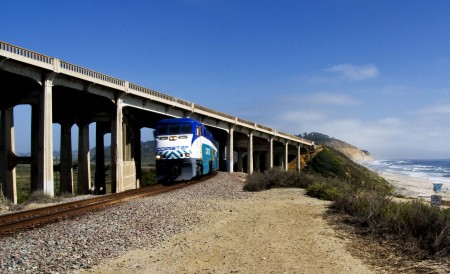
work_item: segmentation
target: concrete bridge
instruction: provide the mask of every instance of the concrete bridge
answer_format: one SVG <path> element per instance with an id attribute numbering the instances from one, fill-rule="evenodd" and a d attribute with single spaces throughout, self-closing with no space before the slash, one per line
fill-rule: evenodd
<path id="1" fill-rule="evenodd" d="M 59 167 L 60 181 L 57 187 L 60 193 L 66 192 L 82 194 L 88 192 L 94 185 L 96 189 L 105 189 L 105 162 L 104 137 L 106 133 L 111 133 L 111 192 L 119 192 L 140 187 L 141 176 L 141 128 L 154 129 L 158 120 L 169 117 L 191 117 L 205 124 L 220 143 L 221 170 L 232 172 L 236 170 L 251 173 L 255 170 L 263 170 L 278 166 L 288 169 L 288 163 L 314 147 L 314 142 L 220 112 L 79 66 L 0 41 L 0 181 L 4 195 L 13 202 L 17 203 L 16 168 L 17 164 L 29 164 L 31 172 L 31 191 L 42 190 L 46 195 L 55 196 L 54 165 L 53 150 L 60 150 L 60 162 Z M 16 155 L 14 141 L 14 108 L 19 105 L 29 105 L 31 109 L 31 156 L 23 157 Z M 89 146 L 89 126 L 95 122 L 96 149 L 95 166 L 95 177 L 91 180 Z M 78 125 L 78 159 L 72 159 L 72 147 L 71 130 L 74 125 Z M 74 183 L 72 164 L 73 160 L 78 161 L 78 175 Z M 60 134 L 60 147 L 53 148 L 53 134 Z M 60 133 L 52 133 L 54 123 L 58 123 L 61 129 Z M 300 161 L 297 159 L 297 170 L 301 169 Z"/>

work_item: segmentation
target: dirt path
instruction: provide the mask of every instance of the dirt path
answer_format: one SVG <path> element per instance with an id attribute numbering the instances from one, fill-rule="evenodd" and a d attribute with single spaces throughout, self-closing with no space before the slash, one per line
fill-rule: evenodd
<path id="1" fill-rule="evenodd" d="M 109 261 L 88 271 L 96 273 L 257 273 L 372 273 L 359 259 L 351 256 L 346 249 L 347 240 L 340 238 L 337 234 L 323 218 L 327 203 L 304 195 L 304 189 L 275 189 L 258 193 L 254 197 L 240 200 L 219 200 L 213 202 L 221 204 L 222 211 L 212 210 L 205 212 L 203 223 L 192 230 L 173 236 L 156 248 L 132 251 L 119 258 Z"/>

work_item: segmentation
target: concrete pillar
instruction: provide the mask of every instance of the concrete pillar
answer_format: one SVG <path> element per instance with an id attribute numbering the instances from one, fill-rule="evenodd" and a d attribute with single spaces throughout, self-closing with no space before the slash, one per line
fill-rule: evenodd
<path id="1" fill-rule="evenodd" d="M 274 156 L 273 141 L 273 137 L 270 137 L 269 140 L 269 147 L 268 152 L 269 150 L 268 161 L 268 165 L 269 169 L 272 169 L 274 166 Z"/>
<path id="2" fill-rule="evenodd" d="M 253 133 L 250 133 L 248 137 L 247 159 L 248 163 L 247 166 L 248 168 L 247 172 L 249 175 L 253 173 L 254 169 L 253 171 Z"/>
<path id="3" fill-rule="evenodd" d="M 89 192 L 90 186 L 90 163 L 89 140 L 89 126 L 88 122 L 83 124 L 78 124 L 79 128 L 78 159 L 78 181 L 77 194 L 85 194 Z"/>
<path id="4" fill-rule="evenodd" d="M 123 188 L 123 132 L 122 128 L 123 126 L 122 99 L 117 97 L 116 102 L 116 111 L 112 123 L 111 145 L 111 149 L 112 155 L 111 154 L 112 163 L 112 192 L 121 192 Z"/>
<path id="5" fill-rule="evenodd" d="M 71 130 L 72 124 L 66 122 L 61 125 L 61 132 L 60 155 L 60 193 L 69 193 L 73 194 L 73 181 L 72 158 L 72 149 L 71 134 Z"/>
<path id="6" fill-rule="evenodd" d="M 133 159 L 133 152 L 134 154 L 133 147 L 134 144 L 132 140 L 133 138 L 133 134 L 132 127 L 129 123 L 128 125 L 126 122 L 122 124 L 123 140 L 123 160 L 125 161 L 129 161 Z"/>
<path id="7" fill-rule="evenodd" d="M 13 109 L 2 108 L 0 112 L 0 180 L 1 190 L 5 196 L 8 200 L 15 204 L 17 203 L 16 171 L 11 162 L 12 158 L 14 155 L 14 130 L 13 113 Z"/>
<path id="8" fill-rule="evenodd" d="M 298 145 L 297 152 L 297 171 L 299 171 L 300 173 L 301 169 L 301 145 Z"/>
<path id="9" fill-rule="evenodd" d="M 229 131 L 229 133 L 227 141 L 227 164 L 227 171 L 229 172 L 233 172 L 234 164 L 234 127 L 232 126 L 230 126 Z"/>
<path id="10" fill-rule="evenodd" d="M 43 193 L 52 197 L 54 196 L 53 167 L 53 152 L 52 129 L 52 90 L 53 82 L 52 77 L 48 77 L 45 81 L 43 90 L 40 94 L 40 103 L 39 136 L 38 166 L 38 176 L 37 189 L 42 189 Z"/>
<path id="11" fill-rule="evenodd" d="M 284 154 L 284 169 L 287 171 L 289 168 L 288 164 L 289 166 L 288 151 L 288 142 L 285 143 Z"/>
<path id="12" fill-rule="evenodd" d="M 40 149 L 39 148 L 39 141 L 40 131 L 39 127 L 40 119 L 40 110 L 39 105 L 32 105 L 31 108 L 31 159 L 32 157 L 31 166 L 31 191 L 33 192 L 39 189 L 38 186 L 39 178 L 38 174 L 39 170 L 38 158 Z M 42 185 L 41 188 L 42 190 Z"/>
<path id="13" fill-rule="evenodd" d="M 104 135 L 108 129 L 110 125 L 100 122 L 96 122 L 96 155 L 95 186 L 95 194 L 106 194 L 106 188 L 105 167 L 105 162 L 104 139 Z"/>
<path id="14" fill-rule="evenodd" d="M 136 188 L 139 188 L 142 178 L 141 166 L 142 164 L 141 145 L 141 131 L 139 127 L 134 126 L 134 153 L 134 158 L 136 169 Z"/>

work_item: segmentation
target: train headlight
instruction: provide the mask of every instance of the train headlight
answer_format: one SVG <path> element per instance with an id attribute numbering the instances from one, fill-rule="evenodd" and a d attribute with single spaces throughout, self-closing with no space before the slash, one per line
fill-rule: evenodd
<path id="1" fill-rule="evenodd" d="M 174 141 L 177 140 L 177 136 L 170 136 L 169 139 L 170 141 Z"/>
<path id="2" fill-rule="evenodd" d="M 186 153 L 185 156 L 186 158 L 190 157 L 190 153 Z"/>
<path id="3" fill-rule="evenodd" d="M 156 160 L 157 160 L 161 159 L 161 155 L 156 155 Z"/>
<path id="4" fill-rule="evenodd" d="M 178 139 L 187 139 L 187 136 L 179 136 Z"/>

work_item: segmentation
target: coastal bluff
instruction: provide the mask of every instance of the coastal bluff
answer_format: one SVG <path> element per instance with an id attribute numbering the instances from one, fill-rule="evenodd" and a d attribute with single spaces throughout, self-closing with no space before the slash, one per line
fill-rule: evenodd
<path id="1" fill-rule="evenodd" d="M 330 137 L 324 134 L 314 132 L 308 133 L 301 134 L 298 136 L 316 142 L 314 144 L 327 146 L 341 152 L 350 158 L 354 161 L 359 162 L 373 161 L 374 160 L 371 154 L 367 150 L 363 150 L 341 140 Z"/>

